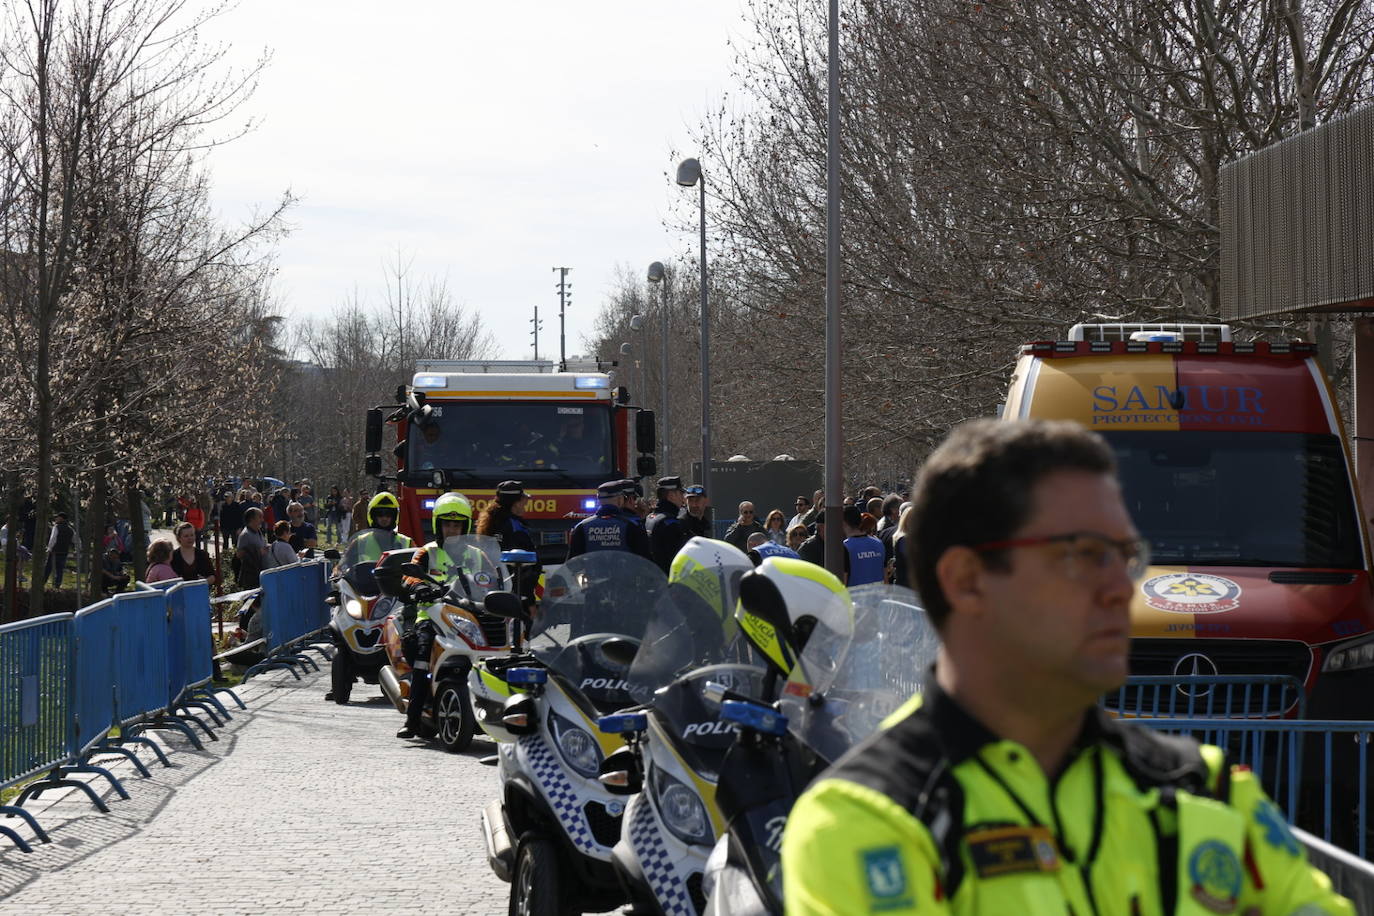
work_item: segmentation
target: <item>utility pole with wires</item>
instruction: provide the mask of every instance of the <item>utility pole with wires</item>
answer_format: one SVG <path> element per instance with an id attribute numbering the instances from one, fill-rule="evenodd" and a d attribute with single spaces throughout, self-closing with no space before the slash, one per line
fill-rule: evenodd
<path id="1" fill-rule="evenodd" d="M 553 271 L 559 273 L 559 280 L 557 286 L 559 297 L 560 345 L 560 371 L 566 371 L 566 348 L 565 315 L 566 309 L 571 305 L 571 294 L 572 284 L 567 281 L 567 274 L 573 269 L 568 267 L 553 267 Z"/>
<path id="2" fill-rule="evenodd" d="M 539 318 L 539 309 L 537 305 L 533 306 L 534 316 L 531 320 L 534 354 L 534 360 L 538 362 L 539 356 L 539 333 L 542 328 L 542 323 Z"/>

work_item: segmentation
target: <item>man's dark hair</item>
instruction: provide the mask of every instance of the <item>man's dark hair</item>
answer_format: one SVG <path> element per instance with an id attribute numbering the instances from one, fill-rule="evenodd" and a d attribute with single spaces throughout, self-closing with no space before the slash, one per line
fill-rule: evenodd
<path id="1" fill-rule="evenodd" d="M 1012 538 L 1031 514 L 1034 486 L 1045 476 L 1062 470 L 1115 475 L 1116 464 L 1113 452 L 1100 436 L 1073 422 L 1037 420 L 1014 421 L 980 420 L 958 426 L 926 461 L 913 488 L 911 508 L 904 531 L 911 577 L 933 623 L 941 629 L 951 610 L 937 579 L 936 563 L 953 546 L 972 546 Z M 984 553 L 984 562 L 992 568 L 1005 569 L 1005 553 Z"/>
<path id="2" fill-rule="evenodd" d="M 894 517 L 899 511 L 903 500 L 898 494 L 890 494 L 883 500 L 881 512 L 884 517 Z"/>

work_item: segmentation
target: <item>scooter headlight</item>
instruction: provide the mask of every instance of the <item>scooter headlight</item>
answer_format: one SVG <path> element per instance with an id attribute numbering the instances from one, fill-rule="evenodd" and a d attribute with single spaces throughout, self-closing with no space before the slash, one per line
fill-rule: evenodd
<path id="1" fill-rule="evenodd" d="M 348 615 L 357 620 L 363 620 L 367 619 L 367 615 L 366 610 L 360 600 L 356 598 L 349 598 L 345 605 L 345 609 Z"/>
<path id="2" fill-rule="evenodd" d="M 446 621 L 469 643 L 476 646 L 487 646 L 485 637 L 479 625 L 464 615 L 445 610 L 443 614 Z"/>
<path id="3" fill-rule="evenodd" d="M 710 845 L 712 840 L 710 825 L 705 807 L 697 793 L 679 780 L 659 768 L 655 773 L 654 782 L 657 806 L 665 824 L 674 835 L 684 842 L 699 845 Z"/>
<path id="4" fill-rule="evenodd" d="M 572 769 L 585 778 L 592 779 L 598 775 L 602 757 L 599 744 L 589 732 L 555 713 L 549 712 L 549 723 L 557 745 L 565 761 Z"/>

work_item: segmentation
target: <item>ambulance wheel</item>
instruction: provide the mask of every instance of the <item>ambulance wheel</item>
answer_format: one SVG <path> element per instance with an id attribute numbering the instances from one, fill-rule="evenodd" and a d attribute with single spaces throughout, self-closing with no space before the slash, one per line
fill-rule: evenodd
<path id="1" fill-rule="evenodd" d="M 572 908 L 566 900 L 560 899 L 563 892 L 560 865 L 554 843 L 535 834 L 527 833 L 521 838 L 512 883 L 509 916 L 571 916 L 581 910 Z"/>
<path id="2" fill-rule="evenodd" d="M 354 676 L 351 669 L 348 653 L 338 649 L 331 663 L 331 692 L 332 698 L 338 705 L 346 705 L 349 699 L 354 680 Z"/>
<path id="3" fill-rule="evenodd" d="M 445 750 L 452 753 L 458 753 L 468 748 L 475 732 L 476 722 L 465 684 L 454 680 L 444 680 L 439 685 L 434 701 L 438 740 Z"/>

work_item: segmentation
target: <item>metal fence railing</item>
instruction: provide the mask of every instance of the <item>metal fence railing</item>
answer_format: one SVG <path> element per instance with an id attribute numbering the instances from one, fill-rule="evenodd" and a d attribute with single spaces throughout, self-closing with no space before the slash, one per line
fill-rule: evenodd
<path id="1" fill-rule="evenodd" d="M 122 799 L 130 796 L 112 772 L 91 762 L 95 754 L 126 756 L 142 776 L 151 775 L 132 748 L 148 746 L 163 764 L 171 766 L 160 746 L 143 734 L 150 729 L 177 728 L 197 749 L 203 747 L 194 725 L 211 740 L 218 740 L 213 729 L 230 717 L 216 694 L 228 694 L 241 709 L 245 705 L 232 691 L 212 686 L 212 615 L 207 583 L 175 581 L 109 597 L 73 614 L 59 614 L 0 626 L 0 788 L 22 787 L 13 803 L 0 808 L 0 814 L 21 816 L 42 843 L 50 839 L 23 804 L 56 786 L 80 789 L 101 812 L 110 808 L 80 773 L 102 777 Z M 263 611 L 273 623 L 279 652 L 298 655 L 327 619 L 325 602 L 326 570 L 322 563 L 304 563 L 282 570 L 276 596 L 265 601 Z M 30 845 L 13 829 L 0 825 L 0 832 L 27 853 Z"/>
<path id="2" fill-rule="evenodd" d="M 1286 716 L 1305 717 L 1306 698 L 1302 683 L 1297 678 L 1283 675 L 1262 676 L 1250 675 L 1133 676 L 1121 687 L 1104 696 L 1102 704 L 1108 711 L 1126 718 L 1207 718 L 1254 719 Z"/>
<path id="3" fill-rule="evenodd" d="M 1168 732 L 1189 734 L 1203 742 L 1225 748 L 1235 762 L 1248 765 L 1269 795 L 1285 812 L 1292 823 L 1363 858 L 1368 858 L 1371 828 L 1369 808 L 1371 764 L 1374 753 L 1374 722 L 1327 720 L 1251 720 L 1139 718 L 1136 723 Z"/>
<path id="4" fill-rule="evenodd" d="M 332 648 L 316 642 L 328 625 L 329 617 L 327 604 L 329 563 L 323 560 L 308 560 L 263 571 L 260 580 L 262 599 L 261 614 L 266 657 L 244 673 L 244 680 L 267 670 L 287 670 L 299 680 L 301 667 L 318 670 L 318 666 L 304 651 L 313 650 L 330 659 Z"/>

